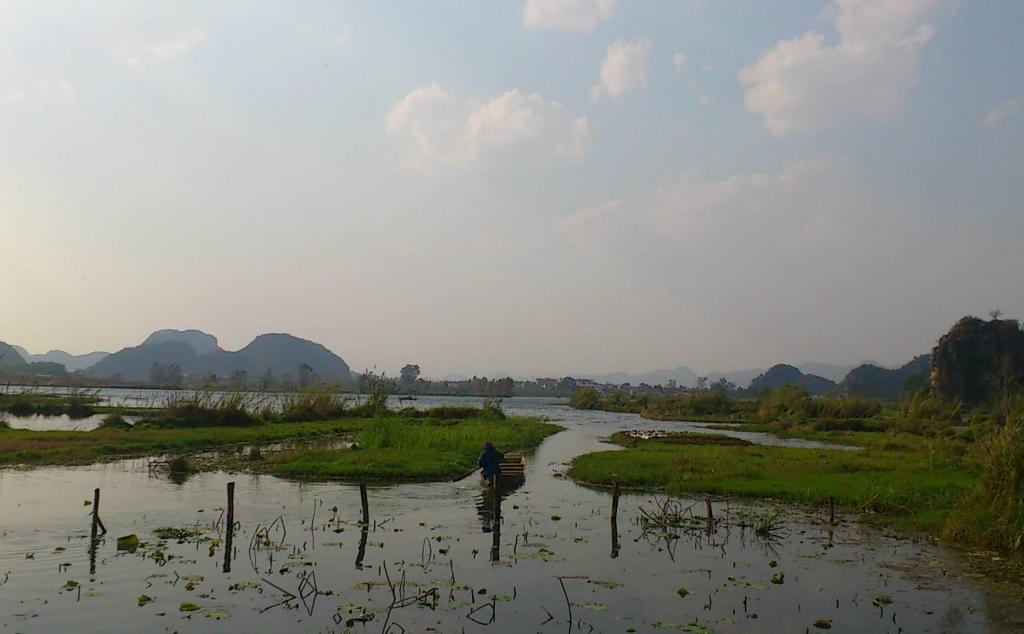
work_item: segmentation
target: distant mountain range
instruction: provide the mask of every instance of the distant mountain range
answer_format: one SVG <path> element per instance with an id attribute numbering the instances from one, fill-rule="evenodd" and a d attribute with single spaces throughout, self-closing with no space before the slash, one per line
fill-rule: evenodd
<path id="1" fill-rule="evenodd" d="M 651 385 L 666 385 L 669 380 L 675 380 L 677 385 L 683 387 L 694 387 L 700 375 L 688 367 L 680 366 L 674 369 L 662 369 L 639 374 L 615 373 L 600 375 L 581 375 L 581 378 L 587 378 L 601 383 L 618 384 L 628 383 L 635 386 L 644 383 Z M 818 362 L 807 362 L 794 366 L 802 373 L 822 377 L 834 383 L 840 382 L 857 365 L 840 365 Z M 767 371 L 763 368 L 723 372 L 712 372 L 705 375 L 709 382 L 713 383 L 723 378 L 741 388 L 747 388 L 755 378 Z M 867 360 L 864 364 L 872 364 Z"/>
<path id="2" fill-rule="evenodd" d="M 0 342 L 0 370 L 30 375 L 59 375 L 65 372 L 84 371 L 87 375 L 133 381 L 148 382 L 154 379 L 175 379 L 190 376 L 216 375 L 220 378 L 244 378 L 246 383 L 256 386 L 266 382 L 277 384 L 283 381 L 298 383 L 308 380 L 349 382 L 353 379 L 350 369 L 343 359 L 320 344 L 283 333 L 262 334 L 239 351 L 228 351 L 221 348 L 216 337 L 198 330 L 178 330 L 168 329 L 154 332 L 139 345 L 125 348 L 115 353 L 97 352 L 76 356 L 59 350 L 52 350 L 44 355 L 31 355 L 23 348 Z"/>
<path id="3" fill-rule="evenodd" d="M 320 344 L 283 333 L 262 334 L 239 351 L 227 351 L 219 347 L 216 337 L 197 330 L 161 330 L 152 334 L 139 346 L 126 348 L 108 356 L 86 370 L 90 375 L 136 380 L 148 380 L 153 377 L 154 365 L 169 367 L 175 366 L 186 375 L 214 374 L 223 378 L 244 372 L 251 383 L 262 381 L 269 371 L 271 381 L 279 381 L 286 377 L 298 383 L 302 371 L 301 366 L 318 380 L 351 381 L 351 372 L 344 360 Z"/>
<path id="4" fill-rule="evenodd" d="M 78 355 L 71 354 L 62 350 L 51 350 L 44 354 L 31 354 L 21 346 L 12 346 L 27 363 L 56 363 L 64 365 L 68 372 L 83 370 L 95 364 L 111 353 L 99 351 Z"/>

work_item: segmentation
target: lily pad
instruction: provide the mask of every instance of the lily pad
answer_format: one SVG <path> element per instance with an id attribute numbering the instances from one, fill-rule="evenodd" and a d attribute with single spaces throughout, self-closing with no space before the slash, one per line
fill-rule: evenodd
<path id="1" fill-rule="evenodd" d="M 63 589 L 66 591 L 72 591 L 78 588 L 80 584 L 76 581 L 72 580 L 69 580 L 64 584 Z"/>
<path id="2" fill-rule="evenodd" d="M 690 594 L 692 593 L 687 589 L 683 587 L 680 587 L 677 591 L 677 595 L 683 598 L 684 598 Z"/>
<path id="3" fill-rule="evenodd" d="M 817 619 L 812 622 L 813 626 L 818 629 L 831 629 L 832 625 L 832 619 Z"/>
<path id="4" fill-rule="evenodd" d="M 226 611 L 222 610 L 217 610 L 213 611 L 210 611 L 204 614 L 205 617 L 216 620 L 222 620 L 230 618 L 230 613 Z"/>
<path id="5" fill-rule="evenodd" d="M 584 608 L 596 611 L 607 611 L 608 607 L 606 604 L 598 602 L 589 602 L 591 603 L 582 604 Z"/>
<path id="6" fill-rule="evenodd" d="M 180 604 L 179 609 L 180 612 L 194 612 L 200 610 L 200 606 L 190 602 L 184 602 Z"/>
<path id="7" fill-rule="evenodd" d="M 116 546 L 118 551 L 124 551 L 135 552 L 139 545 L 139 539 L 137 535 L 133 534 L 125 536 L 117 538 Z"/>
<path id="8" fill-rule="evenodd" d="M 147 595 L 143 594 L 138 597 L 137 603 L 139 607 L 142 607 L 149 603 L 153 601 L 153 598 Z"/>

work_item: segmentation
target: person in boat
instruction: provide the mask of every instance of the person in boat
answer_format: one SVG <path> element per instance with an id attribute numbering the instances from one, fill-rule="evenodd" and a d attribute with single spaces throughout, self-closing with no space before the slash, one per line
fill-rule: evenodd
<path id="1" fill-rule="evenodd" d="M 482 469 L 482 476 L 488 480 L 493 476 L 501 476 L 501 470 L 500 463 L 503 457 L 502 453 L 497 451 L 491 441 L 487 441 L 484 446 L 484 450 L 480 454 L 478 458 L 478 464 Z"/>

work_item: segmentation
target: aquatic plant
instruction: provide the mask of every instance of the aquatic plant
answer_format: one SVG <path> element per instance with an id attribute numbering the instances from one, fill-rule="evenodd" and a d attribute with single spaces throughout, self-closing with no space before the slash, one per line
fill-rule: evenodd
<path id="1" fill-rule="evenodd" d="M 323 420 L 353 415 L 350 405 L 352 401 L 351 397 L 341 396 L 333 389 L 324 385 L 313 385 L 300 392 L 293 392 L 280 395 L 280 412 L 276 414 L 275 418 L 285 421 L 300 421 Z"/>

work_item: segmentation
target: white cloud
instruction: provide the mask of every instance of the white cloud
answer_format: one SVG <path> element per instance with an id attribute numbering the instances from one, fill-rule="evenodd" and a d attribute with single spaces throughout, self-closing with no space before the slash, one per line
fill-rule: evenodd
<path id="1" fill-rule="evenodd" d="M 602 63 L 600 73 L 600 83 L 591 90 L 592 99 L 596 101 L 603 96 L 616 97 L 646 84 L 647 63 L 651 48 L 651 42 L 644 37 L 631 40 L 618 40 L 608 46 L 606 56 Z"/>
<path id="2" fill-rule="evenodd" d="M 982 121 L 982 125 L 988 128 L 992 128 L 1007 119 L 1021 115 L 1022 109 L 1022 105 L 1019 99 L 1014 97 L 992 107 Z"/>
<path id="3" fill-rule="evenodd" d="M 121 64 L 129 68 L 138 68 L 154 62 L 174 60 L 188 55 L 206 39 L 208 33 L 200 27 L 194 27 L 175 34 L 148 42 L 134 44 L 121 47 L 118 52 Z"/>
<path id="4" fill-rule="evenodd" d="M 394 105 L 385 117 L 385 130 L 389 135 L 407 140 L 409 146 L 402 164 L 423 168 L 436 163 L 464 167 L 479 160 L 486 154 L 514 150 L 527 152 L 534 158 L 555 156 L 577 158 L 583 155 L 588 123 L 586 117 L 573 118 L 565 106 L 535 94 L 525 94 L 515 89 L 483 103 L 463 100 L 437 83 L 432 83 L 414 90 Z"/>
<path id="5" fill-rule="evenodd" d="M 694 172 L 684 174 L 673 182 L 661 186 L 655 193 L 652 213 L 654 222 L 668 235 L 678 238 L 691 238 L 719 228 L 725 228 L 757 222 L 771 224 L 776 220 L 781 224 L 782 216 L 792 217 L 800 214 L 798 195 L 807 191 L 808 185 L 816 182 L 816 176 L 829 169 L 828 162 L 820 159 L 797 161 L 775 174 L 763 173 L 737 174 L 719 179 L 710 179 Z"/>
<path id="6" fill-rule="evenodd" d="M 923 47 L 934 35 L 936 28 L 925 20 L 947 0 L 834 0 L 830 7 L 838 34 L 838 42 L 833 46 L 826 44 L 824 35 L 808 32 L 796 38 L 780 42 L 752 65 L 741 70 L 738 77 L 748 88 L 745 101 L 748 110 L 761 116 L 772 135 L 781 136 L 794 132 L 809 132 L 827 128 L 839 121 L 863 118 L 886 118 L 899 112 L 917 79 L 920 54 Z"/>
<path id="7" fill-rule="evenodd" d="M 616 0 L 527 0 L 523 10 L 523 23 L 527 28 L 536 29 L 560 29 L 578 31 L 590 31 L 600 22 L 610 17 Z"/>
<path id="8" fill-rule="evenodd" d="M 561 219 L 558 223 L 558 228 L 570 244 L 577 248 L 588 250 L 597 248 L 609 241 L 615 234 L 613 229 L 622 205 L 622 199 L 616 199 L 577 211 L 570 215 Z"/>
<path id="9" fill-rule="evenodd" d="M 675 52 L 672 58 L 672 61 L 674 66 L 677 71 L 682 69 L 686 65 L 688 57 L 684 53 L 680 52 Z"/>

